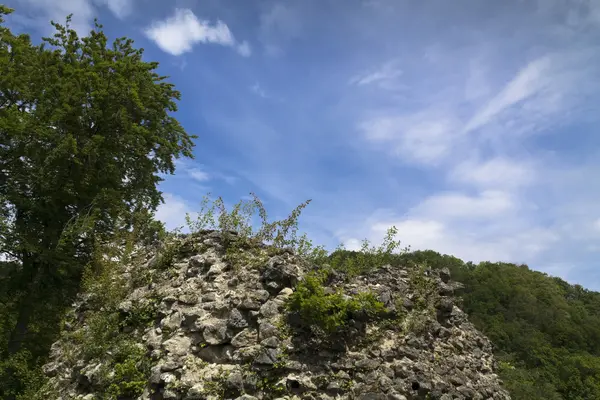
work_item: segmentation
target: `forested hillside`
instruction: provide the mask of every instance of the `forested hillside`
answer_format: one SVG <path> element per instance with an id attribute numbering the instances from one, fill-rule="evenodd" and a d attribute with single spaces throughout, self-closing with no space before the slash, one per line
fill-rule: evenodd
<path id="1" fill-rule="evenodd" d="M 571 285 L 561 279 L 529 269 L 526 265 L 487 262 L 476 265 L 464 262 L 454 257 L 430 251 L 417 251 L 400 257 L 403 262 L 407 260 L 425 262 L 435 268 L 449 267 L 454 278 L 465 285 L 462 295 L 464 311 L 468 313 L 470 320 L 493 341 L 496 355 L 502 362 L 502 377 L 514 399 L 600 399 L 600 293 L 588 291 L 578 285 Z"/>

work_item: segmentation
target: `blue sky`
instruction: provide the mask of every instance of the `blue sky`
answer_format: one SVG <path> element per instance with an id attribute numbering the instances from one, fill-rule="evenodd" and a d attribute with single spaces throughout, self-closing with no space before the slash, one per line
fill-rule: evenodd
<path id="1" fill-rule="evenodd" d="M 61 21 L 72 11 L 75 28 L 84 35 L 98 16 L 110 38 L 128 36 L 145 49 L 146 59 L 160 61 L 160 72 L 167 75 L 182 93 L 178 117 L 188 132 L 198 135 L 194 161 L 180 162 L 177 173 L 161 185 L 166 201 L 157 214 L 171 227 L 183 225 L 185 213 L 195 211 L 202 196 L 209 190 L 232 204 L 254 190 L 274 217 L 283 217 L 305 199 L 314 199 L 301 218 L 301 228 L 331 248 L 341 241 L 351 248 L 364 237 L 378 243 L 389 225 L 397 225 L 400 239 L 414 249 L 429 248 L 473 261 L 490 260 L 522 263 L 592 289 L 600 290 L 600 50 L 600 0 L 483 1 L 317 0 L 278 1 L 154 0 L 8 0 L 8 5 L 18 9 L 7 22 L 14 30 L 31 32 L 34 37 L 49 33 L 49 19 Z"/>

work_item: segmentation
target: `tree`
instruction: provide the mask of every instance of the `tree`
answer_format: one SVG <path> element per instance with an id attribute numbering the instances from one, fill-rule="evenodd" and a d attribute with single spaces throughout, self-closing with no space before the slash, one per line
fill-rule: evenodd
<path id="1" fill-rule="evenodd" d="M 163 199 L 156 185 L 162 180 L 159 174 L 174 173 L 174 159 L 183 156 L 193 158 L 192 150 L 194 135 L 188 135 L 171 113 L 176 111 L 180 93 L 157 72 L 158 63 L 142 61 L 143 49 L 134 49 L 132 39 L 118 38 L 108 47 L 108 40 L 97 21 L 88 36 L 81 38 L 69 27 L 71 16 L 67 17 L 65 26 L 52 22 L 57 32 L 53 37 L 43 39 L 41 45 L 33 45 L 28 35 L 14 35 L 3 24 L 3 17 L 14 11 L 0 4 L 0 254 L 5 254 L 20 264 L 16 285 L 19 298 L 17 315 L 6 349 L 0 357 L 14 355 L 22 349 L 36 304 L 46 287 L 66 284 L 77 285 L 82 267 L 91 256 L 96 240 L 107 240 L 120 228 L 129 227 L 145 212 L 152 213 Z"/>

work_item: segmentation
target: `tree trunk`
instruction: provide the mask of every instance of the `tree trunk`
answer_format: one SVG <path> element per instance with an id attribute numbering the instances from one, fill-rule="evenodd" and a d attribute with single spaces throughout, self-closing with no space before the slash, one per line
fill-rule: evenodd
<path id="1" fill-rule="evenodd" d="M 13 355 L 19 351 L 28 332 L 30 319 L 33 312 L 34 304 L 34 297 L 41 281 L 43 270 L 40 266 L 40 263 L 30 254 L 24 254 L 23 259 L 23 280 L 30 280 L 25 286 L 26 287 L 24 295 L 20 303 L 17 322 L 11 333 L 8 344 L 8 356 Z"/>

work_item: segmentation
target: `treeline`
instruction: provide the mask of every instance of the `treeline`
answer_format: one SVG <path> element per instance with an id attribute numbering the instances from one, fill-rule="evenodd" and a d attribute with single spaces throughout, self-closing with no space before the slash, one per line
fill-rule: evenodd
<path id="1" fill-rule="evenodd" d="M 466 263 L 456 257 L 440 254 L 431 250 L 406 253 L 396 256 L 394 262 L 401 264 L 409 262 L 424 263 L 433 268 L 449 267 L 453 279 L 466 285 L 460 294 L 462 307 L 474 325 L 488 336 L 494 345 L 496 355 L 500 363 L 500 375 L 515 400 L 551 399 L 580 400 L 600 399 L 600 293 L 586 290 L 578 285 L 572 285 L 559 278 L 529 269 L 526 265 L 484 262 L 478 264 Z M 345 252 L 344 257 L 354 257 L 357 253 Z"/>

